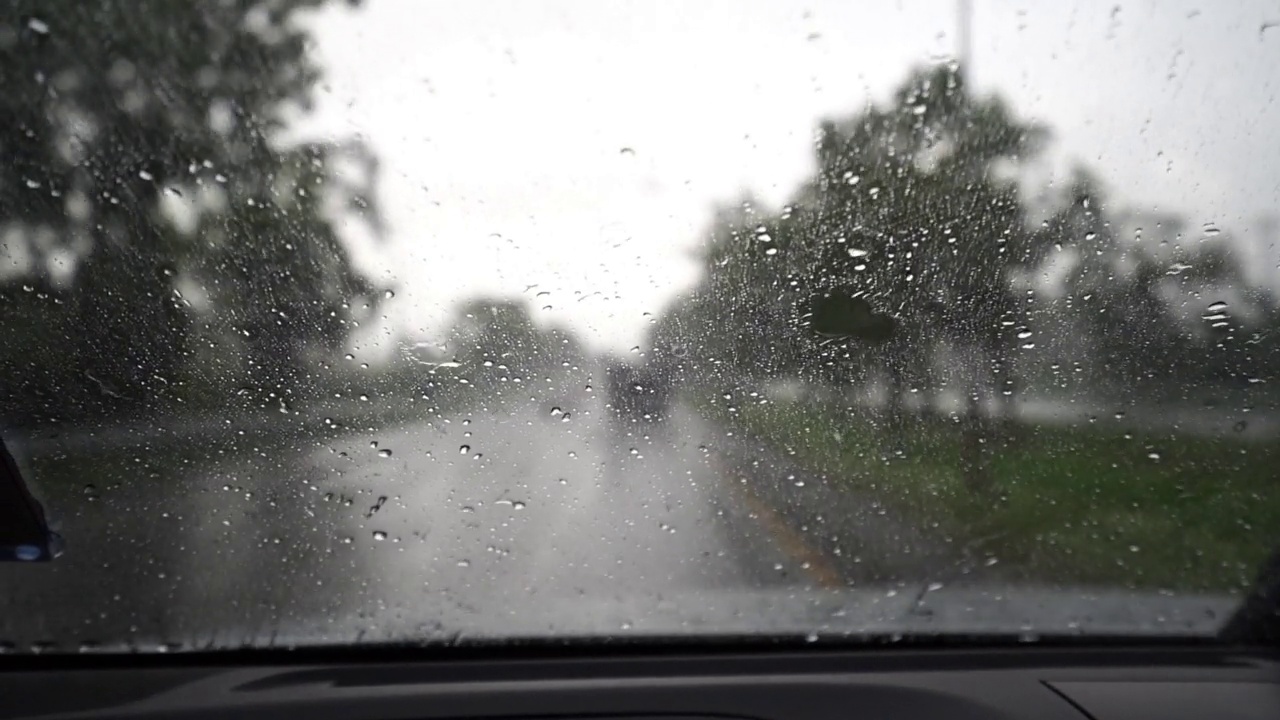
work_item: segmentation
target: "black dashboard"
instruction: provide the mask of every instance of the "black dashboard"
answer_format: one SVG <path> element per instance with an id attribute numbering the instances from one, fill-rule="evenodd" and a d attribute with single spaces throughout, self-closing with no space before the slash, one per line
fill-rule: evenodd
<path id="1" fill-rule="evenodd" d="M 781 720 L 840 720 L 882 718 L 1101 720 L 1176 718 L 1248 719 L 1280 718 L 1280 653 L 1256 647 L 1156 645 L 1128 647 L 858 648 L 839 647 L 808 649 L 790 646 L 719 649 L 573 648 L 513 648 L 406 650 L 334 658 L 310 651 L 107 657 L 52 657 L 0 658 L 0 718 L 304 718 L 357 720 L 499 718 L 623 718 Z"/>

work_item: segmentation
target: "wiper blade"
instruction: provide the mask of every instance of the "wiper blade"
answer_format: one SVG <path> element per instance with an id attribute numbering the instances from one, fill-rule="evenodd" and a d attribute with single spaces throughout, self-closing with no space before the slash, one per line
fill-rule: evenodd
<path id="1" fill-rule="evenodd" d="M 49 528 L 43 508 L 28 488 L 12 455 L 0 439 L 0 561 L 17 562 L 41 562 L 51 560 L 61 553 L 62 539 Z"/>
<path id="2" fill-rule="evenodd" d="M 1263 564 L 1256 583 L 1239 608 L 1220 631 L 1220 638 L 1229 642 L 1249 644 L 1280 645 L 1280 548 L 1277 548 Z"/>

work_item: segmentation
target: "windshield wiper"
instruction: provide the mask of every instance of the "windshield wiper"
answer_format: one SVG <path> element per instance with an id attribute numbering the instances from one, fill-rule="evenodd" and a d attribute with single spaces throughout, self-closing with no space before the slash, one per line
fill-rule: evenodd
<path id="1" fill-rule="evenodd" d="M 1262 565 L 1257 582 L 1238 609 L 1220 631 L 1221 639 L 1231 642 L 1250 644 L 1280 645 L 1280 548 L 1277 548 Z"/>
<path id="2" fill-rule="evenodd" d="M 27 486 L 12 455 L 0 439 L 0 561 L 21 562 L 34 562 L 49 561 L 61 553 L 61 538 L 49 529 L 44 510 Z"/>

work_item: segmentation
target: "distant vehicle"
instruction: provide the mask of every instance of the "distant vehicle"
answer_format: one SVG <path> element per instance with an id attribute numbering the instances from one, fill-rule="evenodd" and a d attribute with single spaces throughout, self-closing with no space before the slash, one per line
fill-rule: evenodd
<path id="1" fill-rule="evenodd" d="M 609 368 L 608 376 L 609 403 L 615 416 L 620 418 L 647 421 L 662 420 L 669 406 L 670 384 L 651 368 L 639 368 L 627 365 L 616 365 Z"/>

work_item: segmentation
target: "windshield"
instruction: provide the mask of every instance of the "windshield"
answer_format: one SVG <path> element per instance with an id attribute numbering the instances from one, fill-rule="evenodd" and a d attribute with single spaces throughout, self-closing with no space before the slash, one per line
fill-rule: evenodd
<path id="1" fill-rule="evenodd" d="M 718 636 L 1017 638 L 1215 634 L 1244 600 L 1279 538 L 1280 158 L 1271 151 L 1279 121 L 1280 15 L 1272 5 L 950 2 L 460 2 L 249 0 L 7 3 L 0 26 L 0 435 L 54 539 L 8 546 L 0 571 L 0 647 L 19 652 L 144 651 L 474 639 Z"/>

